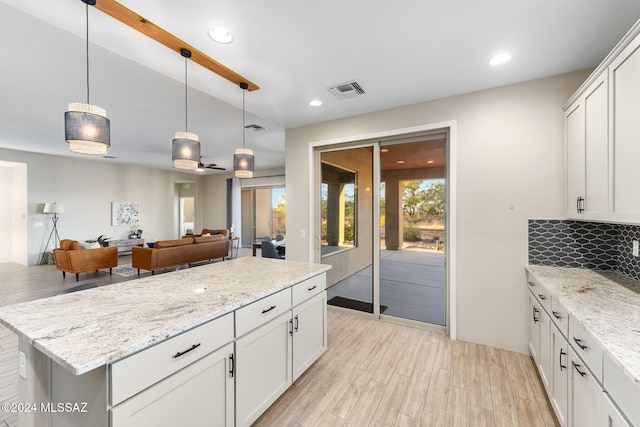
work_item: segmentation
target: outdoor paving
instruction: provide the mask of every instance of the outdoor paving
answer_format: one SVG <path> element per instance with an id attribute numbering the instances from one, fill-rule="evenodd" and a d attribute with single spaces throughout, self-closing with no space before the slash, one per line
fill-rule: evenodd
<path id="1" fill-rule="evenodd" d="M 404 249 L 399 251 L 392 251 L 382 250 L 380 260 L 380 274 L 381 278 L 380 291 L 381 304 L 388 307 L 383 314 L 445 326 L 445 258 L 443 252 Z M 328 289 L 328 299 L 337 296 L 372 303 L 372 266 L 370 265 L 336 284 Z"/>

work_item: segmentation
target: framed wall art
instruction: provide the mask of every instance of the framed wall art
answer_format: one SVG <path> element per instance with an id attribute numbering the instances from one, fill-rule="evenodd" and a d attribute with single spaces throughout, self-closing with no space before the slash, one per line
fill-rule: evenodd
<path id="1" fill-rule="evenodd" d="M 121 225 L 139 225 L 139 204 L 135 202 L 112 202 L 112 225 L 116 226 Z"/>

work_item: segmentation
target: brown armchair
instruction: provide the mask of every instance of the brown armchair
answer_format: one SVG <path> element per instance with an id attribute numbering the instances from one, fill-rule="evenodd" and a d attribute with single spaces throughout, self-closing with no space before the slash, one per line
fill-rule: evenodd
<path id="1" fill-rule="evenodd" d="M 109 273 L 112 274 L 112 268 L 118 266 L 118 248 L 114 246 L 92 249 L 83 249 L 79 241 L 64 239 L 60 241 L 60 248 L 54 249 L 53 253 L 57 270 L 63 271 L 63 277 L 66 277 L 66 272 L 71 273 L 76 275 L 76 281 L 79 281 L 79 273 L 109 268 Z"/>

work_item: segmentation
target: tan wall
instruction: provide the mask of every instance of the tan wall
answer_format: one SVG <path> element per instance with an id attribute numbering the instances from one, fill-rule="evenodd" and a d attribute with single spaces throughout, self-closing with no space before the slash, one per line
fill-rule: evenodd
<path id="1" fill-rule="evenodd" d="M 526 353 L 526 292 L 524 267 L 527 262 L 527 219 L 532 218 L 563 218 L 563 104 L 587 77 L 590 71 L 581 71 L 518 84 L 287 130 L 286 134 L 287 206 L 287 253 L 289 259 L 307 261 L 311 260 L 309 212 L 309 143 L 450 121 L 457 122 L 457 194 L 453 195 L 457 208 L 457 241 L 451 243 L 457 255 L 457 337 L 461 339 Z M 305 231 L 305 238 L 299 238 L 300 229 Z"/>

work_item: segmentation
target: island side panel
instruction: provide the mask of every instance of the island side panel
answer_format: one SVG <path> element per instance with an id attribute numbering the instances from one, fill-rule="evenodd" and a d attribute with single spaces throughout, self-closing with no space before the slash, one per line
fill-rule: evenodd
<path id="1" fill-rule="evenodd" d="M 28 405 L 24 409 L 19 411 L 18 418 L 20 427 L 50 427 L 50 414 L 44 412 L 40 412 L 40 403 L 50 401 L 50 392 L 49 387 L 50 381 L 51 360 L 46 356 L 35 348 L 26 340 L 22 336 L 19 339 L 19 354 L 23 354 L 26 356 L 25 375 L 19 375 L 18 386 L 18 403 L 21 405 Z"/>

